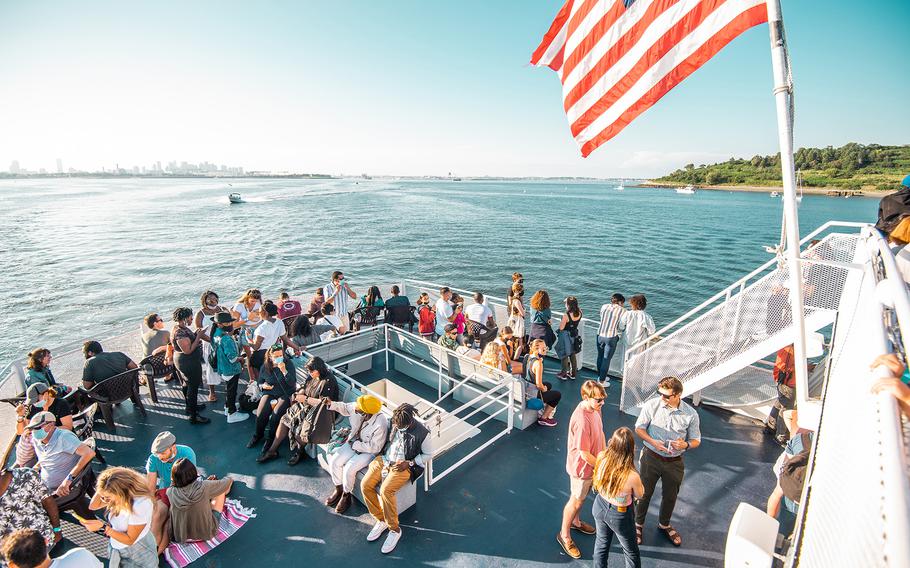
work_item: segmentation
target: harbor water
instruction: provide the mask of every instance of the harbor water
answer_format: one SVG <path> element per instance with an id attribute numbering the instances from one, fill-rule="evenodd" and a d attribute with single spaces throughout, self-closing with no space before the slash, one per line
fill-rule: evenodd
<path id="1" fill-rule="evenodd" d="M 1 366 L 38 346 L 51 347 L 110 334 L 112 327 L 155 311 L 166 315 L 182 304 L 196 309 L 201 291 L 212 288 L 230 305 L 245 288 L 259 287 L 268 299 L 284 290 L 308 300 L 315 286 L 327 283 L 332 270 L 343 270 L 350 284 L 361 286 L 413 278 L 504 296 L 513 271 L 524 273 L 527 298 L 538 288 L 548 289 L 556 307 L 566 295 L 576 295 L 585 314 L 595 319 L 599 307 L 614 292 L 647 294 L 649 311 L 660 327 L 770 258 L 763 246 L 779 242 L 782 200 L 764 194 L 701 190 L 694 196 L 676 194 L 673 190 L 631 187 L 616 191 L 616 182 L 244 179 L 226 181 L 213 179 L 0 179 L 0 260 Z M 829 220 L 875 222 L 878 199 L 804 196 L 799 213 L 803 235 Z M 245 203 L 230 205 L 226 195 L 240 192 Z"/>

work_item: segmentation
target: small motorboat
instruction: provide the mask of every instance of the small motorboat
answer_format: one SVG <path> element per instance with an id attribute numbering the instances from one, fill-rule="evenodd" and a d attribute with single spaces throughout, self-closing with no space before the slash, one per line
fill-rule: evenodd
<path id="1" fill-rule="evenodd" d="M 772 191 L 774 192 L 771 192 L 770 197 L 775 198 L 776 198 L 780 197 L 780 193 L 776 191 Z"/>
<path id="2" fill-rule="evenodd" d="M 229 194 L 228 198 L 230 203 L 233 204 L 238 204 L 243 203 L 240 193 L 234 192 Z"/>
<path id="3" fill-rule="evenodd" d="M 696 193 L 695 188 L 691 185 L 687 185 L 686 187 L 682 188 L 677 188 L 675 189 L 676 193 L 686 195 L 693 195 Z"/>
<path id="4" fill-rule="evenodd" d="M 622 182 L 620 182 L 620 184 L 614 188 L 618 191 L 624 191 L 624 183 Z"/>

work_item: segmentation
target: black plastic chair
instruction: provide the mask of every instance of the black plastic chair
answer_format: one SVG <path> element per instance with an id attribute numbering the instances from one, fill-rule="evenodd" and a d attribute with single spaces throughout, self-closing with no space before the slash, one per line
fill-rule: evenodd
<path id="1" fill-rule="evenodd" d="M 151 355 L 141 360 L 138 366 L 141 376 L 145 379 L 149 389 L 151 401 L 157 405 L 158 399 L 156 389 L 155 380 L 160 378 L 162 379 L 174 373 L 174 366 L 166 362 L 166 358 L 164 354 Z"/>
<path id="2" fill-rule="evenodd" d="M 83 469 L 72 481 L 69 494 L 65 496 L 54 496 L 59 512 L 72 510 L 84 518 L 93 518 L 94 514 L 89 508 L 90 498 L 89 496 L 94 494 L 96 479 L 96 475 L 90 462 Z"/>
<path id="3" fill-rule="evenodd" d="M 106 460 L 97 449 L 97 445 L 94 436 L 94 421 L 95 415 L 99 407 L 98 403 L 93 403 L 85 409 L 73 416 L 73 433 L 84 443 L 92 448 L 96 452 L 95 457 L 101 464 L 106 464 Z"/>
<path id="4" fill-rule="evenodd" d="M 498 331 L 497 327 L 489 328 L 485 325 L 471 320 L 466 321 L 468 335 L 474 338 L 479 344 L 479 348 L 482 352 L 486 345 L 486 344 L 495 339 Z"/>
<path id="5" fill-rule="evenodd" d="M 412 333 L 414 330 L 415 318 L 414 314 L 416 310 L 416 306 L 404 305 L 399 305 L 395 306 L 385 306 L 385 322 L 403 329 L 408 325 L 408 331 Z"/>
<path id="6" fill-rule="evenodd" d="M 357 331 L 364 327 L 369 327 L 377 325 L 379 316 L 381 313 L 383 308 L 379 306 L 363 306 L 356 309 L 351 315 L 352 331 Z"/>
<path id="7" fill-rule="evenodd" d="M 112 412 L 113 405 L 121 403 L 128 399 L 132 400 L 137 410 L 144 416 L 146 412 L 139 393 L 139 369 L 135 368 L 98 382 L 91 389 L 84 391 L 87 398 L 98 403 L 106 424 L 112 431 L 116 429 Z"/>

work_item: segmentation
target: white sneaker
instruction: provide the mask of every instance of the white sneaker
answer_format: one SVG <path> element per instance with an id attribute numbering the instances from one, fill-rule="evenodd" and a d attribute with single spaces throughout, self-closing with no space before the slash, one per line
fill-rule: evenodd
<path id="1" fill-rule="evenodd" d="M 390 531 L 389 532 L 381 548 L 381 553 L 386 554 L 392 552 L 395 548 L 402 535 L 402 531 L 400 527 L 398 532 Z"/>
<path id="2" fill-rule="evenodd" d="M 377 521 L 376 523 L 367 536 L 367 541 L 372 542 L 378 540 L 379 538 L 386 529 L 388 529 L 388 525 L 383 521 Z"/>
<path id="3" fill-rule="evenodd" d="M 227 414 L 227 423 L 236 423 L 241 422 L 247 420 L 250 416 L 249 414 L 237 411 L 233 413 Z"/>
<path id="4" fill-rule="evenodd" d="M 609 388 L 611 384 L 609 380 L 604 380 L 604 381 L 600 383 L 604 388 Z"/>

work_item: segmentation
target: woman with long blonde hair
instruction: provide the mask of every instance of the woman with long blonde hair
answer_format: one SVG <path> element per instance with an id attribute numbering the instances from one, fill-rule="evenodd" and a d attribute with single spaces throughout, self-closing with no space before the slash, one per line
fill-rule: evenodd
<path id="1" fill-rule="evenodd" d="M 81 521 L 85 528 L 94 532 L 102 532 L 109 540 L 110 565 L 122 568 L 158 568 L 158 549 L 156 537 L 152 532 L 152 515 L 154 508 L 154 493 L 148 488 L 145 477 L 134 470 L 122 467 L 109 467 L 98 476 L 95 494 L 89 505 L 90 510 L 105 510 L 106 521 L 94 519 Z"/>
<path id="2" fill-rule="evenodd" d="M 635 443 L 632 431 L 625 426 L 615 430 L 605 449 L 598 454 L 593 479 L 593 488 L 596 493 L 593 510 L 596 528 L 596 537 L 593 557 L 595 568 L 607 568 L 609 549 L 615 533 L 623 550 L 626 568 L 641 568 L 639 547 L 637 542 L 633 506 L 633 500 L 641 497 L 644 492 L 643 484 L 634 464 Z"/>

